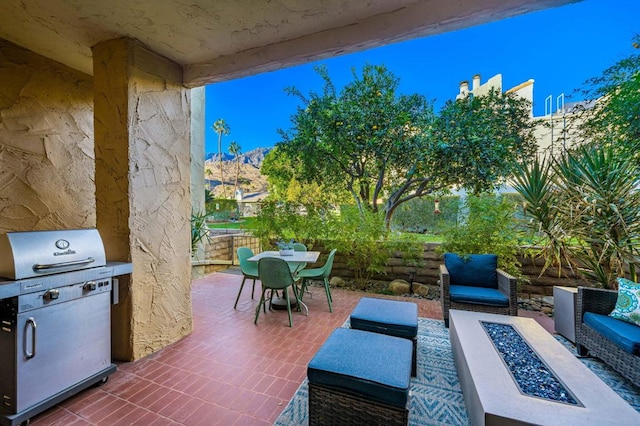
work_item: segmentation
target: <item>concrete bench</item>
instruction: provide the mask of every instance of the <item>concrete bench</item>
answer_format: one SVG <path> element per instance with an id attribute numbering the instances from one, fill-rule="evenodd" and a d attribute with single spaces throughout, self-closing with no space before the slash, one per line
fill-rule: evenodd
<path id="1" fill-rule="evenodd" d="M 469 417 L 470 423 L 476 425 L 532 424 L 545 425 L 571 424 L 590 425 L 619 425 L 640 424 L 640 414 L 621 398 L 567 349 L 533 319 L 455 310 L 450 311 L 450 338 L 452 350 Z M 522 393 L 482 325 L 481 321 L 512 325 L 539 357 L 576 399 L 578 404 L 570 404 L 528 396 Z"/>

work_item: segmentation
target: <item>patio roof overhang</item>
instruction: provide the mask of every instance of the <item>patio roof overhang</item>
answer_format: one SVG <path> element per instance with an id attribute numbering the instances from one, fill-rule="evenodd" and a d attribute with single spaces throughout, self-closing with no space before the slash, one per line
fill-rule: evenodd
<path id="1" fill-rule="evenodd" d="M 464 0 L 453 2 L 446 0 L 375 0 L 351 2 L 340 0 L 273 1 L 241 0 L 214 1 L 210 0 L 141 0 L 134 2 L 123 0 L 108 2 L 100 0 L 24 0 L 0 2 L 0 37 L 87 74 L 93 75 L 92 46 L 107 40 L 124 37 L 137 39 L 152 50 L 184 67 L 184 83 L 188 88 L 250 75 L 413 38 L 446 32 L 547 8 L 572 3 L 579 0 Z"/>

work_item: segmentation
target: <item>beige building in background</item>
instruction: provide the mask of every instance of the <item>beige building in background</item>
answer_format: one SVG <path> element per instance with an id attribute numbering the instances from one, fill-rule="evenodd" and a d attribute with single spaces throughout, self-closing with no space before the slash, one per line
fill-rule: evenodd
<path id="1" fill-rule="evenodd" d="M 582 142 L 575 128 L 581 124 L 578 111 L 583 108 L 592 108 L 592 103 L 564 103 L 564 94 L 556 98 L 556 109 L 549 108 L 548 113 L 543 116 L 537 117 L 538 123 L 535 129 L 535 136 L 538 141 L 541 152 L 548 153 L 555 155 L 562 152 L 578 143 Z M 547 98 L 552 100 L 552 96 Z"/>
<path id="2" fill-rule="evenodd" d="M 534 134 L 538 144 L 538 151 L 542 154 L 549 153 L 556 154 L 578 142 L 575 127 L 578 123 L 575 110 L 576 103 L 564 104 L 564 93 L 556 97 L 548 96 L 545 101 L 546 114 L 542 116 L 534 116 L 533 108 L 534 104 L 534 80 L 530 79 L 505 91 L 505 93 L 513 93 L 531 102 L 530 116 L 535 120 Z M 498 74 L 488 79 L 485 83 L 481 83 L 481 76 L 477 74 L 473 76 L 471 89 L 468 81 L 461 81 L 456 99 L 461 99 L 470 95 L 481 96 L 493 89 L 503 91 L 502 74 Z"/>

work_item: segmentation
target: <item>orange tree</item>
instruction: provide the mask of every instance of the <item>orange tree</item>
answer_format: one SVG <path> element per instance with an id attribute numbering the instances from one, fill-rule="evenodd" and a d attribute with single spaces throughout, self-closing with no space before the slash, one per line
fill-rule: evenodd
<path id="1" fill-rule="evenodd" d="M 514 165 L 531 156 L 535 148 L 528 102 L 513 95 L 492 91 L 486 95 L 447 102 L 439 114 L 434 113 L 432 104 L 419 94 L 398 94 L 399 80 L 383 66 L 365 65 L 360 75 L 354 71 L 352 80 L 340 92 L 330 80 L 326 67 L 315 68 L 324 82 L 323 92 L 305 95 L 295 88 L 287 88 L 288 93 L 298 97 L 302 103 L 291 118 L 292 124 L 290 130 L 279 130 L 282 140 L 275 151 L 287 156 L 289 164 L 294 164 L 295 179 L 304 182 L 319 182 L 325 187 L 348 191 L 362 214 L 367 210 L 374 212 L 383 211 L 385 224 L 389 226 L 395 209 L 409 200 L 445 190 L 454 185 L 467 188 L 476 192 L 488 189 L 505 179 L 512 171 Z M 272 168 L 267 173 L 279 173 Z"/>

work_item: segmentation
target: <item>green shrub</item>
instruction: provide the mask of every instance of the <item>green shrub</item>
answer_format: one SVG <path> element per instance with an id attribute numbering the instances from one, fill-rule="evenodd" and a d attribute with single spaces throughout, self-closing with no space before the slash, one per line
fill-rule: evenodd
<path id="1" fill-rule="evenodd" d="M 558 264 L 562 261 L 571 266 L 571 261 L 566 252 L 579 261 L 578 272 L 601 287 L 617 289 L 616 277 L 628 276 L 634 281 L 638 279 L 637 268 L 640 257 L 640 178 L 634 158 L 611 147 L 601 147 L 584 145 L 551 160 L 543 161 L 537 160 L 518 174 L 516 188 L 526 197 L 528 204 L 527 212 L 532 218 L 532 225 L 549 237 L 545 252 L 551 256 L 545 264 Z"/>
<path id="2" fill-rule="evenodd" d="M 561 277 L 563 269 L 567 268 L 575 272 L 575 261 L 571 258 L 569 248 L 571 236 L 566 233 L 565 221 L 557 206 L 563 203 L 558 193 L 558 188 L 554 181 L 554 175 L 550 162 L 536 158 L 533 162 L 527 165 L 520 166 L 514 177 L 514 187 L 522 197 L 522 210 L 524 228 L 528 228 L 530 237 L 529 244 L 535 248 L 530 251 L 530 255 L 535 258 L 543 258 L 545 262 L 540 273 L 540 277 L 551 266 L 557 267 L 558 277 Z"/>
<path id="3" fill-rule="evenodd" d="M 522 281 L 527 281 L 520 269 L 521 265 L 518 259 L 520 248 L 518 233 L 518 225 L 514 215 L 516 207 L 512 197 L 506 197 L 502 195 L 486 194 L 477 196 L 471 195 L 463 201 L 463 208 L 466 213 L 463 221 L 457 225 L 448 229 L 444 235 L 444 241 L 438 249 L 439 253 L 450 252 L 462 255 L 491 253 L 498 255 L 498 267 Z"/>
<path id="4" fill-rule="evenodd" d="M 238 218 L 239 214 L 238 204 L 235 199 L 209 199 L 205 205 L 208 218 L 216 222 L 223 222 Z"/>
<path id="5" fill-rule="evenodd" d="M 335 214 L 328 208 L 292 202 L 267 201 L 262 204 L 258 212 L 253 231 L 253 235 L 259 238 L 264 247 L 273 246 L 272 242 L 279 239 L 292 239 L 304 243 L 310 248 L 317 239 L 325 239 L 330 235 L 330 231 L 335 221 Z"/>
<path id="6" fill-rule="evenodd" d="M 383 214 L 365 211 L 363 216 L 354 206 L 341 208 L 341 212 L 334 226 L 334 234 L 331 239 L 339 253 L 346 254 L 347 266 L 353 270 L 356 280 L 363 285 L 374 273 L 384 273 L 386 262 L 390 255 L 390 248 L 381 242 L 387 241 L 389 232 L 385 227 Z"/>
<path id="7" fill-rule="evenodd" d="M 259 210 L 253 234 L 260 239 L 263 247 L 270 247 L 278 239 L 293 239 L 312 247 L 314 242 L 318 240 L 326 241 L 329 248 L 336 248 L 338 252 L 346 255 L 347 266 L 353 270 L 356 280 L 363 288 L 373 275 L 385 273 L 387 260 L 396 252 L 400 251 L 407 262 L 419 265 L 422 259 L 423 245 L 410 238 L 403 238 L 390 232 L 384 224 L 384 214 L 366 211 L 363 216 L 354 206 L 343 206 L 339 213 L 334 210 L 289 202 L 272 202 L 265 202 Z"/>
<path id="8" fill-rule="evenodd" d="M 386 274 L 387 261 L 397 252 L 401 252 L 405 263 L 418 266 L 422 264 L 423 244 L 418 242 L 413 238 L 390 232 L 386 227 L 384 213 L 380 212 L 375 213 L 367 210 L 362 214 L 355 207 L 350 206 L 341 208 L 341 213 L 334 225 L 334 229 L 331 242 L 339 252 L 346 255 L 347 266 L 353 271 L 356 282 L 363 289 L 374 274 Z"/>

